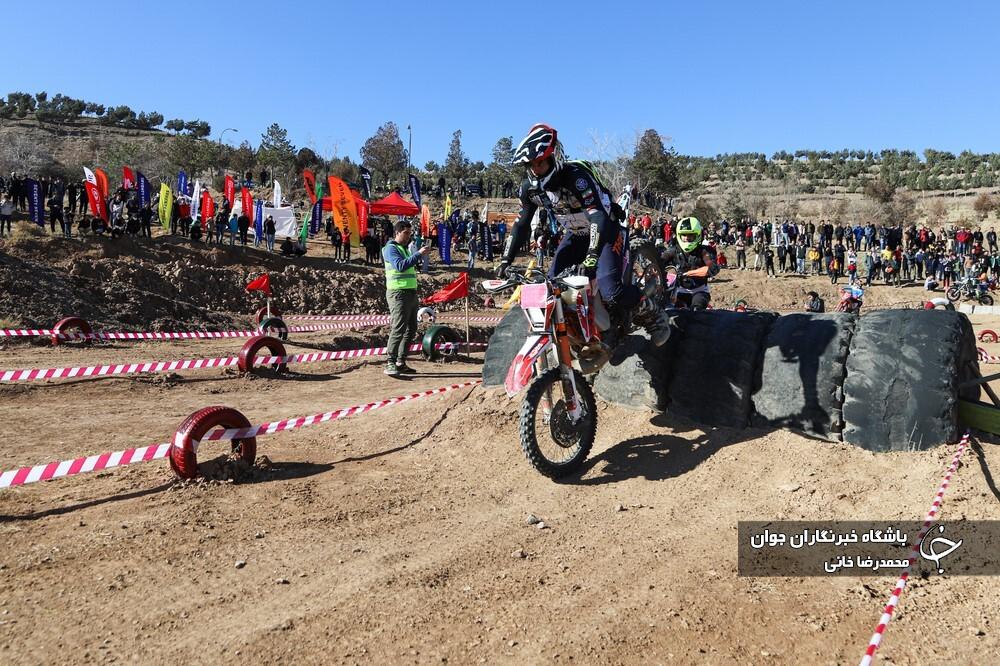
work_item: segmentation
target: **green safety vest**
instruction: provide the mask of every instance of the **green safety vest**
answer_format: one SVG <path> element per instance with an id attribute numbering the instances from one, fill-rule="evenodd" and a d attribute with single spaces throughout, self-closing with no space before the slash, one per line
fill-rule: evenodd
<path id="1" fill-rule="evenodd" d="M 400 290 L 417 290 L 416 266 L 412 266 L 408 269 L 401 272 L 396 270 L 393 265 L 386 261 L 384 263 L 387 288 L 389 291 Z M 405 257 L 409 259 L 410 255 L 407 249 L 397 243 L 390 241 L 397 246 Z"/>

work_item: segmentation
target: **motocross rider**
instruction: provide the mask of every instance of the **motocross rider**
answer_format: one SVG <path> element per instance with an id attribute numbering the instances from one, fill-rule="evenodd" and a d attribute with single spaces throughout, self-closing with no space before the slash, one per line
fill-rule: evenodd
<path id="1" fill-rule="evenodd" d="M 527 173 L 519 191 L 521 210 L 507 240 L 497 274 L 503 278 L 519 250 L 530 234 L 530 223 L 539 207 L 547 211 L 564 230 L 550 266 L 549 276 L 553 277 L 574 266 L 581 265 L 588 276 L 597 280 L 599 292 L 612 319 L 612 331 L 617 330 L 628 312 L 634 308 L 633 322 L 646 328 L 654 345 L 662 346 L 670 337 L 669 318 L 633 284 L 623 284 L 623 254 L 624 236 L 609 193 L 587 161 L 567 161 L 555 129 L 542 123 L 532 127 L 515 152 L 514 163 L 525 165 Z"/>
<path id="2" fill-rule="evenodd" d="M 708 306 L 710 299 L 710 290 L 707 279 L 718 274 L 719 268 L 716 262 L 716 250 L 703 242 L 703 229 L 698 219 L 694 217 L 685 217 L 678 222 L 674 236 L 661 253 L 661 257 L 665 266 L 677 266 L 679 283 L 676 293 L 676 301 L 694 310 L 703 310 Z"/>

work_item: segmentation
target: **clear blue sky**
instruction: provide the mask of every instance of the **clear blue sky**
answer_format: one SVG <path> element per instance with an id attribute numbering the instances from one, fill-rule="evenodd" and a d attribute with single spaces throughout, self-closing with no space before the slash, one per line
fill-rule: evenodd
<path id="1" fill-rule="evenodd" d="M 226 126 L 240 130 L 225 137 L 230 144 L 248 138 L 255 146 L 271 121 L 286 127 L 294 144 L 357 159 L 360 146 L 384 121 L 396 121 L 406 142 L 406 125 L 413 124 L 413 162 L 443 161 L 452 132 L 461 128 L 467 155 L 486 161 L 498 137 L 512 134 L 517 141 L 536 120 L 555 124 L 570 153 L 580 157 L 592 131 L 626 140 L 645 128 L 657 128 L 683 154 L 713 155 L 720 152 L 858 148 L 1000 152 L 1000 4 L 988 2 L 628 2 L 356 2 L 301 0 L 297 2 L 91 2 L 51 0 L 45 3 L 7 2 L 0 53 L 4 54 L 0 92 L 40 90 L 177 117 L 210 121 L 215 139 Z"/>

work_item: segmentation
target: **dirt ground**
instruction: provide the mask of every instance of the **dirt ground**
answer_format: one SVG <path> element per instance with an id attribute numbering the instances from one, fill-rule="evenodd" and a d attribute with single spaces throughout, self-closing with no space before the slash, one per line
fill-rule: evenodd
<path id="1" fill-rule="evenodd" d="M 518 400 L 476 387 L 339 421 L 258 439 L 258 453 L 272 462 L 249 482 L 177 484 L 164 460 L 0 491 L 0 662 L 29 664 L 117 662 L 166 663 L 857 663 L 894 583 L 889 577 L 819 578 L 741 578 L 736 575 L 736 521 L 755 519 L 922 519 L 953 450 L 952 445 L 917 453 L 876 454 L 780 431 L 705 429 L 676 417 L 623 410 L 601 403 L 596 447 L 582 474 L 556 484 L 533 471 L 520 453 L 515 428 Z M 186 415 L 209 404 L 241 409 L 252 423 L 319 412 L 476 378 L 481 355 L 468 363 L 415 362 L 420 373 L 405 381 L 384 376 L 378 359 L 302 365 L 289 377 L 245 378 L 228 369 L 0 386 L 0 415 L 6 431 L 0 469 L 167 441 Z M 943 576 L 910 583 L 878 656 L 885 663 L 993 663 L 1000 648 L 1000 588 L 992 578 Z M 54 348 L 21 344 L 0 348 L 0 368 L 43 367 L 125 361 L 233 355 L 243 340 L 205 340 Z M 968 451 L 945 496 L 942 518 L 998 519 L 1000 499 L 992 471 L 1000 468 L 1000 449 L 987 440 Z M 803 286 L 821 281 L 731 273 L 716 294 L 750 293 L 752 305 L 798 304 Z M 874 288 L 871 301 L 920 299 L 919 289 Z M 296 336 L 293 352 L 327 344 L 337 331 Z M 220 444 L 204 445 L 202 462 L 223 451 Z M 1000 318 L 975 320 L 977 327 L 1000 328 Z M 529 513 L 544 520 L 545 530 L 526 524 Z"/>

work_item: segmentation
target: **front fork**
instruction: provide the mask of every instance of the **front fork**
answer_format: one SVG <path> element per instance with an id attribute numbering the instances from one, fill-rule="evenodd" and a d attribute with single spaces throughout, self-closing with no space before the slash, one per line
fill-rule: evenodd
<path id="1" fill-rule="evenodd" d="M 556 303 L 557 310 L 552 332 L 553 342 L 550 353 L 542 355 L 536 362 L 536 376 L 541 376 L 553 363 L 559 366 L 560 372 L 560 378 L 567 412 L 575 423 L 582 415 L 581 401 L 577 399 L 578 394 L 575 375 L 572 365 L 572 354 L 564 320 L 562 316 L 562 303 Z M 541 397 L 540 403 L 546 424 L 548 423 L 553 404 L 552 384 Z"/>

